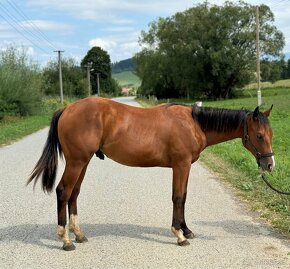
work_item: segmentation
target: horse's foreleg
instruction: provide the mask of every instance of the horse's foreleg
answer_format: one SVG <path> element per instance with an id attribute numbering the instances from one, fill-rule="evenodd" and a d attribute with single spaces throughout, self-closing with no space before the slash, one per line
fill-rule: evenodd
<path id="1" fill-rule="evenodd" d="M 177 238 L 177 243 L 182 246 L 190 244 L 187 240 L 189 238 L 193 238 L 194 236 L 192 232 L 188 228 L 185 221 L 184 212 L 184 208 L 186 199 L 187 191 L 187 185 L 190 168 L 190 164 L 183 164 L 185 165 L 180 165 L 173 168 L 173 191 L 172 195 L 173 207 L 173 214 L 172 227 L 171 229 L 173 233 Z"/>
<path id="2" fill-rule="evenodd" d="M 79 194 L 81 185 L 85 175 L 87 167 L 87 164 L 83 169 L 73 190 L 70 198 L 68 202 L 69 216 L 70 216 L 69 223 L 69 230 L 75 234 L 76 238 L 76 242 L 81 243 L 87 242 L 88 240 L 87 239 L 81 230 L 78 222 L 77 205 L 77 198 Z"/>
<path id="3" fill-rule="evenodd" d="M 57 203 L 58 223 L 57 234 L 63 242 L 63 250 L 74 250 L 75 247 L 69 237 L 68 227 L 66 227 L 67 220 L 66 215 L 66 206 L 70 198 L 75 185 L 79 177 L 84 166 L 81 162 L 67 162 L 62 178 L 56 189 L 57 197 Z"/>

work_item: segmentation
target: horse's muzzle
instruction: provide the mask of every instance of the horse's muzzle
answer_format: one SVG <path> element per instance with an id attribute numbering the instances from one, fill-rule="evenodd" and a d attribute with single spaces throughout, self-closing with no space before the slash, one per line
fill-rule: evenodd
<path id="1" fill-rule="evenodd" d="M 272 172 L 275 166 L 275 163 L 274 156 L 267 158 L 257 159 L 257 163 L 259 167 L 264 172 Z"/>

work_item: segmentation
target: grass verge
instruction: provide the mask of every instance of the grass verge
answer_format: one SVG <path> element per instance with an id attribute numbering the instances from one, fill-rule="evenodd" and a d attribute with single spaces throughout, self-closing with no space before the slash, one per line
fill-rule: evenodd
<path id="1" fill-rule="evenodd" d="M 11 118 L 7 121 L 3 122 L 0 123 L 0 146 L 6 145 L 11 143 L 23 137 L 41 129 L 48 125 L 51 119 L 51 114 L 47 113 L 43 114 L 34 116 L 19 118 Z"/>
<path id="2" fill-rule="evenodd" d="M 53 112 L 62 106 L 58 100 L 54 98 L 45 98 L 42 103 L 42 109 L 41 113 L 33 116 L 23 117 L 19 117 L 6 115 L 0 122 L 0 146 L 6 145 L 14 142 L 19 139 L 23 138 L 23 137 L 41 129 L 49 125 L 52 117 Z M 65 100 L 65 104 L 68 104 L 70 101 Z"/>

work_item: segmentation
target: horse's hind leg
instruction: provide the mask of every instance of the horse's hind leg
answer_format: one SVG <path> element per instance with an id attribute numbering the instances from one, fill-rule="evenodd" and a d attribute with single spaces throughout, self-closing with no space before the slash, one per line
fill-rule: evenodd
<path id="1" fill-rule="evenodd" d="M 77 198 L 79 194 L 81 185 L 85 175 L 87 167 L 87 164 L 83 169 L 73 190 L 70 198 L 68 202 L 69 216 L 70 216 L 69 223 L 69 230 L 75 234 L 76 238 L 76 242 L 81 243 L 87 242 L 88 240 L 87 239 L 81 230 L 78 222 L 77 205 Z"/>
<path id="2" fill-rule="evenodd" d="M 83 169 L 87 163 L 83 163 L 82 161 L 67 161 L 65 169 L 61 180 L 56 189 L 57 197 L 57 202 L 58 224 L 57 233 L 59 237 L 64 243 L 63 248 L 65 250 L 74 250 L 75 247 L 69 237 L 68 227 L 66 227 L 67 220 L 66 215 L 66 206 L 71 196 L 73 190 Z"/>

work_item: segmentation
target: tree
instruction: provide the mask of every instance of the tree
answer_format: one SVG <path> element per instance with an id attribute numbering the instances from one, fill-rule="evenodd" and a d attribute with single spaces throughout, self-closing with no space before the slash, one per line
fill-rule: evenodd
<path id="1" fill-rule="evenodd" d="M 229 98 L 234 88 L 243 86 L 249 82 L 255 73 L 255 54 L 256 50 L 255 39 L 255 7 L 242 1 L 237 3 L 227 2 L 222 6 L 210 5 L 206 2 L 183 12 L 180 12 L 169 18 L 161 18 L 151 24 L 148 32 L 141 32 L 140 43 L 144 49 L 136 55 L 135 59 L 137 63 L 137 75 L 142 79 L 141 92 L 147 87 L 146 91 L 159 92 L 162 97 L 170 97 L 174 95 L 186 96 L 205 95 L 210 98 Z M 267 5 L 260 5 L 260 48 L 261 54 L 270 55 L 276 57 L 280 56 L 284 43 L 283 35 L 272 23 L 274 19 L 273 14 Z"/>
<path id="2" fill-rule="evenodd" d="M 84 97 L 88 95 L 88 86 L 86 81 L 84 77 L 84 73 L 82 69 L 77 64 L 75 60 L 71 58 L 62 58 L 62 66 L 63 88 L 64 94 L 68 96 L 75 96 L 80 98 Z M 59 66 L 58 61 L 54 60 L 49 62 L 43 71 L 43 85 L 44 93 L 48 95 L 59 95 L 59 88 L 60 90 L 59 81 Z"/>
<path id="3" fill-rule="evenodd" d="M 282 69 L 281 62 L 280 62 L 277 61 L 272 63 L 272 66 L 269 78 L 269 80 L 272 84 L 273 83 L 281 78 L 281 71 Z"/>
<path id="4" fill-rule="evenodd" d="M 92 93 L 96 94 L 98 93 L 97 78 L 99 73 L 99 80 L 101 91 L 101 93 L 108 93 L 106 94 L 112 93 L 116 94 L 119 90 L 119 88 L 116 83 L 113 79 L 111 73 L 111 62 L 110 57 L 106 51 L 99 47 L 92 47 L 88 52 L 81 62 L 81 65 L 84 69 L 87 64 L 91 64 L 92 66 L 91 77 Z"/>
<path id="5" fill-rule="evenodd" d="M 288 65 L 284 58 L 279 59 L 281 60 L 275 60 L 263 59 L 261 62 L 261 75 L 262 81 L 269 81 L 273 83 L 278 80 L 281 79 L 287 79 L 289 78 L 288 73 Z M 290 63 L 289 59 L 288 62 Z"/>
<path id="6" fill-rule="evenodd" d="M 288 59 L 287 64 L 287 78 L 290 78 L 290 59 Z"/>

